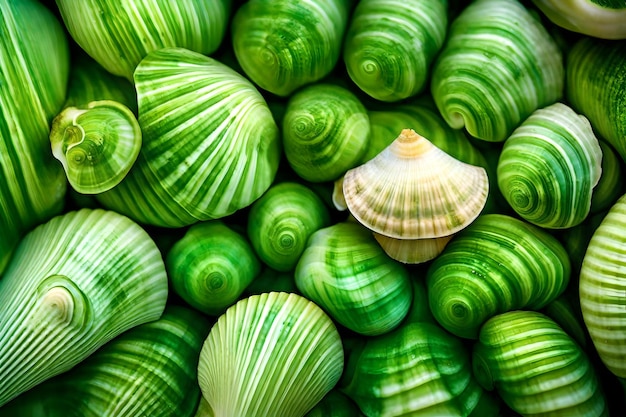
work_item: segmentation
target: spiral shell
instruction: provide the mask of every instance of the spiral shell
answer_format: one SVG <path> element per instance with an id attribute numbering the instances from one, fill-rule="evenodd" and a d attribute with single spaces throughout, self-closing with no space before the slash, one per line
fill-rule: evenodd
<path id="1" fill-rule="evenodd" d="M 469 134 L 479 139 L 491 142 L 500 142 L 505 140 L 519 123 L 524 120 L 535 110 L 552 104 L 562 97 L 564 80 L 564 69 L 560 50 L 543 25 L 518 0 L 477 0 L 466 6 L 451 23 L 446 42 L 435 62 L 432 70 L 431 93 L 442 115 L 451 127 L 458 129 L 465 127 Z"/>
<path id="2" fill-rule="evenodd" d="M 218 320 L 211 330 L 201 350 L 198 366 L 198 381 L 204 398 L 210 406 L 213 417 L 262 416 L 302 417 L 336 385 L 343 370 L 344 356 L 341 338 L 331 319 L 315 304 L 301 296 L 294 294 L 271 292 L 244 298 L 229 308 Z"/>
<path id="3" fill-rule="evenodd" d="M 571 267 L 567 252 L 559 241 L 542 229 L 519 219 L 501 214 L 482 215 L 450 241 L 442 253 L 429 265 L 426 277 L 430 305 L 434 316 L 443 327 L 459 337 L 476 338 L 480 327 L 486 320 L 496 314 L 520 308 L 538 310 L 557 297 L 566 289 L 570 278 Z"/>
<path id="4" fill-rule="evenodd" d="M 231 22 L 232 32 L 232 45 L 238 62 L 247 76 L 261 88 L 279 96 L 288 96 L 298 88 L 321 79 L 332 71 L 339 59 L 342 42 L 349 15 L 349 2 L 344 0 L 307 0 L 294 2 L 290 0 L 252 0 L 244 3 L 237 10 Z"/>
<path id="5" fill-rule="evenodd" d="M 261 263 L 246 238 L 219 220 L 196 223 L 188 229 L 184 236 L 173 245 L 166 257 L 166 265 L 173 291 L 191 306 L 209 315 L 220 315 L 239 298 L 246 288 L 261 271 Z"/>
<path id="6" fill-rule="evenodd" d="M 566 58 L 566 90 L 567 98 L 573 108 L 586 116 L 599 136 L 613 146 L 620 155 L 623 162 L 626 160 L 626 93 L 626 75 L 626 42 L 615 42 L 605 41 L 588 37 L 583 37 L 574 44 Z"/>
<path id="7" fill-rule="evenodd" d="M 473 376 L 468 352 L 461 341 L 443 330 L 435 324 L 422 322 L 403 325 L 389 333 L 373 338 L 358 340 L 348 345 L 345 371 L 338 388 L 355 401 L 366 416 L 474 416 L 490 417 L 499 415 L 499 405 L 495 398 L 481 388 Z"/>
<path id="8" fill-rule="evenodd" d="M 395 141 L 370 161 L 346 172 L 343 184 L 344 197 L 351 214 L 366 227 L 377 233 L 390 237 L 402 239 L 415 239 L 434 238 L 451 235 L 466 227 L 478 216 L 486 203 L 488 192 L 488 178 L 485 169 L 458 161 L 435 146 L 427 139 L 410 129 L 404 129 Z"/>
<path id="9" fill-rule="evenodd" d="M 572 227 L 582 222 L 590 212 L 593 190 L 600 178 L 602 166 L 602 150 L 589 122 L 584 116 L 576 114 L 570 107 L 560 102 L 541 109 L 537 110 L 520 125 L 505 142 L 498 161 L 497 174 L 498 186 L 504 197 L 518 215 L 531 223 L 545 228 L 560 229 Z"/>
<path id="10" fill-rule="evenodd" d="M 356 222 L 341 222 L 319 230 L 312 234 L 295 270 L 295 278 L 297 287 L 302 294 L 320 306 L 334 319 L 342 325 L 360 334 L 375 335 L 387 332 L 395 327 L 404 319 L 411 305 L 412 295 L 408 272 L 404 267 L 387 256 L 374 239 L 369 231 Z"/>
<path id="11" fill-rule="evenodd" d="M 626 255 L 626 247 L 623 236 L 623 230 L 626 225 L 626 195 L 623 195 L 611 208 L 591 237 L 581 267 L 579 282 L 580 303 L 585 324 L 595 347 L 602 361 L 609 371 L 621 378 L 626 378 L 626 314 L 624 308 L 626 285 L 626 275 L 624 271 L 623 260 Z"/>
<path id="12" fill-rule="evenodd" d="M 248 215 L 247 234 L 257 255 L 266 265 L 279 271 L 286 271 L 293 270 L 300 256 L 304 250 L 309 236 L 317 230 L 330 224 L 330 214 L 325 204 L 317 194 L 305 185 L 293 182 L 283 182 L 273 186 L 258 200 L 253 204 Z"/>
<path id="13" fill-rule="evenodd" d="M 303 179 L 313 182 L 333 181 L 358 164 L 367 148 L 370 134 L 370 126 L 367 111 L 356 95 L 345 88 L 337 85 L 322 83 L 305 87 L 292 95 L 289 100 L 283 117 L 282 130 L 284 153 L 292 169 Z"/>
<path id="14" fill-rule="evenodd" d="M 387 102 L 398 101 L 415 95 L 424 89 L 430 74 L 430 66 L 444 42 L 448 23 L 447 2 L 440 0 L 383 0 L 363 0 L 358 3 L 351 17 L 343 48 L 343 59 L 349 76 L 358 87 L 373 98 Z"/>
<path id="15" fill-rule="evenodd" d="M 609 416 L 607 404 L 594 368 L 586 354 L 569 335 L 551 319 L 541 313 L 532 311 L 511 311 L 493 317 L 482 326 L 478 341 L 474 347 L 472 358 L 474 374 L 481 385 L 490 390 L 495 388 L 498 394 L 511 409 L 523 416 L 547 415 L 596 416 Z"/>

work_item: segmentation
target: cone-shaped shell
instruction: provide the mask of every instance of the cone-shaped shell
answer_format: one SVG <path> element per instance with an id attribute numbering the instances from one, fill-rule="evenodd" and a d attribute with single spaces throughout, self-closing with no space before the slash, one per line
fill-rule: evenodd
<path id="1" fill-rule="evenodd" d="M 336 385 L 343 370 L 344 354 L 340 336 L 332 320 L 314 303 L 299 295 L 280 292 L 269 292 L 243 299 L 228 309 L 216 322 L 204 344 L 199 358 L 198 373 L 199 384 L 204 397 L 212 409 L 214 417 L 244 416 L 249 417 L 302 417 Z"/>
<path id="2" fill-rule="evenodd" d="M 400 239 L 414 239 L 433 238 L 452 235 L 466 227 L 479 215 L 485 204 L 488 194 L 488 178 L 485 169 L 464 163 L 454 158 L 411 129 L 404 129 L 392 143 L 371 160 L 347 172 L 344 177 L 343 192 L 349 210 L 356 219 L 370 229 L 379 234 Z"/>

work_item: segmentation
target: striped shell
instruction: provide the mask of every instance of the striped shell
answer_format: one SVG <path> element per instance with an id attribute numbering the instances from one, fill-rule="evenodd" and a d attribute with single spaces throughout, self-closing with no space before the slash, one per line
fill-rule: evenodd
<path id="1" fill-rule="evenodd" d="M 343 370 L 344 356 L 341 338 L 331 319 L 315 304 L 301 296 L 294 294 L 271 292 L 244 298 L 229 308 L 218 320 L 211 330 L 200 353 L 198 368 L 198 381 L 204 398 L 213 410 L 212 417 L 262 416 L 302 417 L 336 385 Z"/>
<path id="2" fill-rule="evenodd" d="M 602 169 L 602 150 L 589 122 L 584 116 L 576 113 L 565 104 L 556 103 L 547 107 L 537 110 L 520 125 L 505 142 L 498 161 L 497 174 L 498 186 L 504 197 L 518 215 L 531 223 L 545 228 L 560 229 L 572 227 L 582 222 L 590 212 L 593 190 L 600 178 Z"/>
<path id="3" fill-rule="evenodd" d="M 451 24 L 445 45 L 434 64 L 431 83 L 431 93 L 442 115 L 451 127 L 458 129 L 465 127 L 472 136 L 485 141 L 496 142 L 504 141 L 518 124 L 529 116 L 534 110 L 552 104 L 561 98 L 564 84 L 564 70 L 561 53 L 556 43 L 544 27 L 521 2 L 514 0 L 477 0 L 466 6 Z"/>
<path id="4" fill-rule="evenodd" d="M 488 178 L 485 169 L 464 163 L 452 157 L 435 146 L 427 139 L 410 129 L 404 129 L 392 143 L 374 158 L 364 164 L 350 170 L 344 175 L 343 186 L 344 198 L 351 213 L 356 219 L 372 231 L 390 237 L 404 239 L 414 239 L 433 238 L 452 235 L 470 224 L 479 214 L 485 205 L 488 193 Z"/>

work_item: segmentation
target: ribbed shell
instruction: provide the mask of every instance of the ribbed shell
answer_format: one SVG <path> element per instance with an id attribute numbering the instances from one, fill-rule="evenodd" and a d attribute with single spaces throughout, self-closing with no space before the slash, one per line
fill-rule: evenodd
<path id="1" fill-rule="evenodd" d="M 346 368 L 339 385 L 339 389 L 355 401 L 366 416 L 386 417 L 405 416 L 474 416 L 489 417 L 499 415 L 497 401 L 481 388 L 473 376 L 468 351 L 460 341 L 433 323 L 408 323 L 387 334 L 377 337 L 354 341 L 354 350 L 348 350 Z"/>
<path id="2" fill-rule="evenodd" d="M 445 40 L 448 22 L 447 0 L 363 0 L 358 3 L 352 14 L 343 47 L 343 59 L 349 76 L 360 89 L 375 99 L 387 102 L 398 101 L 415 95 L 424 89 L 429 78 L 431 64 Z"/>
<path id="3" fill-rule="evenodd" d="M 557 103 L 537 110 L 520 125 L 505 142 L 498 161 L 497 174 L 498 185 L 501 193 L 517 214 L 529 222 L 545 228 L 560 229 L 576 226 L 586 218 L 590 211 L 593 190 L 600 178 L 602 170 L 602 149 L 586 117 L 575 112 L 568 106 L 562 103 Z"/>
<path id="4" fill-rule="evenodd" d="M 334 181 L 349 169 L 358 165 L 367 149 L 369 143 L 370 127 L 367 110 L 356 95 L 342 86 L 323 83 L 317 83 L 301 89 L 289 97 L 282 124 L 282 138 L 285 155 L 292 169 L 303 179 L 313 182 Z"/>
<path id="5" fill-rule="evenodd" d="M 343 190 L 348 209 L 356 219 L 372 231 L 386 236 L 403 239 L 414 239 L 433 238 L 451 235 L 469 225 L 480 213 L 486 202 L 489 185 L 485 168 L 470 165 L 455 159 L 432 144 L 428 139 L 409 129 L 404 129 L 391 144 L 370 161 L 348 171 L 344 177 Z"/>
<path id="6" fill-rule="evenodd" d="M 218 49 L 225 34 L 231 7 L 232 0 L 180 0 L 172 2 L 155 2 L 151 0 L 124 0 L 120 1 L 84 0 L 77 2 L 70 0 L 57 0 L 56 4 L 67 29 L 77 44 L 109 72 L 132 81 L 135 68 L 149 52 L 168 47 L 182 47 L 208 56 Z"/>
<path id="7" fill-rule="evenodd" d="M 46 417 L 112 417 L 137 416 L 170 417 L 192 417 L 201 393 L 197 383 L 197 364 L 200 351 L 209 329 L 209 322 L 201 314 L 180 306 L 169 305 L 159 319 L 133 328 L 109 342 L 71 370 L 39 385 L 0 408 L 0 417 L 36 416 L 44 408 Z"/>
<path id="8" fill-rule="evenodd" d="M 566 62 L 567 74 L 566 78 L 567 82 L 566 89 L 567 97 L 573 108 L 586 116 L 600 137 L 612 145 L 621 156 L 623 161 L 626 160 L 626 93 L 626 42 L 605 41 L 587 37 L 582 37 L 569 51 Z"/>
<path id="9" fill-rule="evenodd" d="M 112 338 L 137 325 L 159 318 L 164 309 L 168 292 L 167 275 L 160 251 L 147 233 L 131 220 L 113 211 L 83 209 L 60 215 L 39 226 L 25 236 L 17 248 L 0 282 L 0 367 L 0 405 L 22 392 L 47 379 L 71 368 Z"/>
<path id="10" fill-rule="evenodd" d="M 283 0 L 252 0 L 244 3 L 238 8 L 231 21 L 232 46 L 238 62 L 247 76 L 261 88 L 279 96 L 288 96 L 298 88 L 321 79 L 332 71 L 339 59 L 344 34 L 348 21 L 350 0 L 305 0 L 301 1 Z"/>
<path id="11" fill-rule="evenodd" d="M 260 272 L 262 266 L 248 240 L 241 234 L 219 220 L 196 223 L 190 227 L 182 238 L 175 242 L 166 255 L 166 266 L 172 289 L 190 306 L 209 315 L 219 315 L 238 300 L 246 288 Z"/>
<path id="12" fill-rule="evenodd" d="M 408 264 L 417 264 L 426 262 L 433 259 L 443 251 L 448 242 L 452 239 L 453 235 L 436 238 L 416 239 L 398 239 L 385 236 L 378 233 L 374 233 L 374 237 L 389 257 L 400 262 Z"/>
<path id="13" fill-rule="evenodd" d="M 312 233 L 321 228 L 330 225 L 330 214 L 328 208 L 317 194 L 307 186 L 293 182 L 283 182 L 273 186 L 258 200 L 252 206 L 248 215 L 247 234 L 257 255 L 266 265 L 279 271 L 289 271 L 294 269 L 297 262 L 305 248 L 309 237 Z"/>
<path id="14" fill-rule="evenodd" d="M 613 206 L 595 231 L 588 245 L 581 268 L 579 286 L 580 302 L 584 320 L 596 350 L 606 367 L 614 374 L 621 378 L 626 378 L 626 311 L 624 307 L 626 300 L 626 274 L 624 270 L 624 259 L 626 255 L 626 243 L 624 239 L 624 229 L 626 225 L 626 196 L 622 196 Z"/>
<path id="15" fill-rule="evenodd" d="M 385 333 L 396 327 L 406 315 L 411 305 L 412 295 L 408 272 L 403 265 L 388 257 L 374 239 L 370 231 L 355 222 L 341 222 L 319 230 L 312 234 L 295 270 L 295 279 L 297 287 L 302 294 L 320 306 L 335 320 L 342 325 L 358 333 L 368 335 L 376 335 Z"/>
<path id="16" fill-rule="evenodd" d="M 454 128 L 465 128 L 473 136 L 479 139 L 492 142 L 503 142 L 518 124 L 529 116 L 534 110 L 554 103 L 563 96 L 564 72 L 561 53 L 556 43 L 538 19 L 534 17 L 526 7 L 516 0 L 477 0 L 466 6 L 451 24 L 445 45 L 434 64 L 432 72 L 431 93 L 444 119 Z"/>
<path id="17" fill-rule="evenodd" d="M 124 181 L 112 190 L 97 196 L 102 204 L 146 224 L 170 227 L 179 227 L 200 221 L 221 218 L 249 205 L 268 189 L 277 171 L 280 155 L 280 143 L 278 128 L 264 99 L 251 83 L 242 76 L 216 60 L 182 48 L 169 48 L 151 52 L 139 65 L 135 73 L 139 110 L 139 121 L 143 134 L 143 146 L 134 167 Z"/>
<path id="18" fill-rule="evenodd" d="M 495 316 L 485 323 L 480 332 L 479 340 L 474 347 L 472 358 L 474 374 L 481 385 L 488 389 L 495 388 L 498 394 L 511 409 L 523 416 L 609 416 L 607 404 L 594 368 L 586 354 L 569 335 L 551 319 L 540 313 L 532 311 L 512 311 Z"/>
<path id="19" fill-rule="evenodd" d="M 271 292 L 245 298 L 228 309 L 218 320 L 211 330 L 203 346 L 198 363 L 198 379 L 203 396 L 212 408 L 214 417 L 266 417 L 270 416 L 293 417 L 302 417 L 336 385 L 343 370 L 344 356 L 341 339 L 333 322 L 318 306 L 301 296 L 294 294 Z"/>
<path id="20" fill-rule="evenodd" d="M 538 227 L 513 217 L 501 214 L 485 214 L 452 239 L 441 254 L 429 266 L 426 277 L 430 305 L 434 316 L 445 329 L 458 336 L 468 338 L 476 338 L 480 327 L 486 320 L 496 314 L 517 309 L 540 309 L 560 295 L 566 288 L 570 278 L 571 268 L 568 254 L 557 239 Z"/>

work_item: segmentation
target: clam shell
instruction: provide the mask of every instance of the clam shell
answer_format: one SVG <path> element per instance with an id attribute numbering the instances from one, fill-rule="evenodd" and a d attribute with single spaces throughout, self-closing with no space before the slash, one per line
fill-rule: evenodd
<path id="1" fill-rule="evenodd" d="M 451 235 L 465 228 L 479 215 L 487 200 L 489 186 L 487 174 L 484 168 L 467 164 L 454 158 L 411 129 L 404 129 L 394 142 L 369 161 L 346 172 L 343 187 L 344 197 L 349 210 L 356 219 L 374 232 L 390 237 L 401 239 L 415 239 L 434 238 Z"/>
<path id="2" fill-rule="evenodd" d="M 204 398 L 212 408 L 214 417 L 259 416 L 302 417 L 336 385 L 343 370 L 344 356 L 342 342 L 334 323 L 316 304 L 297 294 L 280 292 L 270 292 L 245 298 L 229 308 L 218 320 L 208 335 L 200 354 L 198 369 L 198 380 Z"/>

